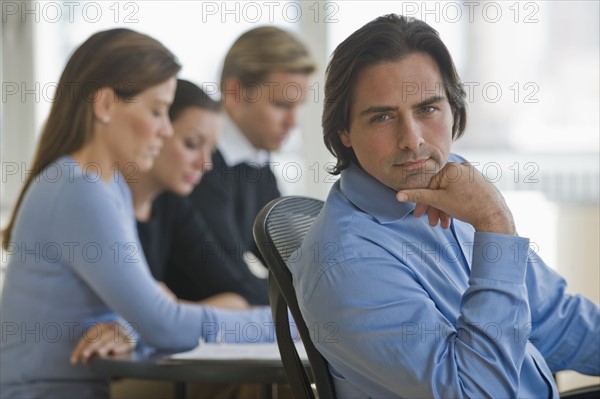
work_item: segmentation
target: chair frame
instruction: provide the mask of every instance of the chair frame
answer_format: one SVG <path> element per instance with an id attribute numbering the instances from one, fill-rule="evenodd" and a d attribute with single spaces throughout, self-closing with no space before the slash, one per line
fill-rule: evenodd
<path id="1" fill-rule="evenodd" d="M 273 218 L 282 215 L 281 211 L 290 207 L 302 210 L 309 210 L 310 214 L 298 212 L 285 215 L 290 219 L 297 216 L 308 217 L 312 223 L 323 205 L 323 201 L 311 198 L 298 196 L 288 196 L 275 199 L 265 205 L 256 217 L 253 231 L 255 240 L 269 270 L 268 280 L 270 301 L 279 349 L 287 378 L 295 398 L 315 399 L 314 391 L 311 386 L 311 380 L 297 352 L 290 330 L 288 308 L 292 315 L 307 353 L 313 378 L 320 398 L 336 398 L 334 386 L 327 362 L 313 344 L 310 333 L 300 311 L 293 285 L 293 277 L 286 264 L 293 250 L 299 248 L 306 232 L 295 230 L 287 225 L 282 228 L 281 222 L 274 227 L 291 234 L 286 234 L 283 241 L 290 237 L 295 238 L 295 242 L 282 242 L 273 236 Z M 281 249 L 286 249 L 282 255 Z M 307 231 L 309 225 L 305 225 Z"/>

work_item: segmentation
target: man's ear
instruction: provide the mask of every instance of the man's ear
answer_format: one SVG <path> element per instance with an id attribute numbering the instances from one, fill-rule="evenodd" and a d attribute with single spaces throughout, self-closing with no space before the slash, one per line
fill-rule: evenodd
<path id="1" fill-rule="evenodd" d="M 352 145 L 349 133 L 345 130 L 347 129 L 339 129 L 338 131 L 338 135 L 343 145 L 351 149 Z"/>
<path id="2" fill-rule="evenodd" d="M 96 92 L 93 103 L 93 110 L 95 119 L 105 124 L 109 123 L 112 117 L 112 112 L 115 101 L 116 95 L 113 89 L 108 87 L 102 87 Z"/>
<path id="3" fill-rule="evenodd" d="M 230 107 L 234 107 L 238 106 L 243 100 L 243 86 L 240 80 L 234 77 L 230 77 L 225 80 L 223 84 L 222 93 L 222 101 Z"/>

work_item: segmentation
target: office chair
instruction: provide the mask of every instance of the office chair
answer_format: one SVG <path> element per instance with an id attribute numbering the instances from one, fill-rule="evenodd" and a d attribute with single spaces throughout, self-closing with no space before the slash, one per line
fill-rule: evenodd
<path id="1" fill-rule="evenodd" d="M 600 385 L 592 385 L 588 386 L 579 388 L 559 393 L 560 399 L 596 399 L 600 397 Z"/>
<path id="2" fill-rule="evenodd" d="M 287 378 L 295 398 L 315 398 L 308 375 L 294 345 L 289 326 L 288 307 L 292 315 L 307 353 L 315 383 L 320 398 L 336 398 L 334 386 L 326 361 L 313 345 L 308 328 L 301 315 L 293 285 L 291 273 L 287 267 L 286 262 L 294 251 L 299 248 L 307 232 L 322 208 L 323 202 L 319 200 L 300 196 L 289 196 L 276 199 L 265 205 L 256 217 L 253 230 L 255 240 L 269 270 L 269 295 L 279 348 Z"/>

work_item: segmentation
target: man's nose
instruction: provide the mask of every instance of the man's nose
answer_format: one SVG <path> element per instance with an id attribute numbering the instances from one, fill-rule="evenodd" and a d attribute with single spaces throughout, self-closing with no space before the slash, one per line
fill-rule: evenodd
<path id="1" fill-rule="evenodd" d="M 398 140 L 398 144 L 399 148 L 408 150 L 412 151 L 416 151 L 424 142 L 422 131 L 422 127 L 413 117 L 403 118 L 399 129 Z"/>

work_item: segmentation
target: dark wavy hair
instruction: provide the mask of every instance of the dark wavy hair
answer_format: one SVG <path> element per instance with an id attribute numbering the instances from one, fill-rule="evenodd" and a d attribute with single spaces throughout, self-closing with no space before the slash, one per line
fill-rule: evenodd
<path id="1" fill-rule="evenodd" d="M 349 130 L 351 124 L 350 115 L 356 82 L 359 73 L 368 67 L 378 63 L 398 61 L 413 53 L 426 53 L 434 59 L 440 70 L 445 90 L 453 115 L 452 138 L 457 139 L 463 134 L 466 126 L 466 111 L 465 92 L 450 53 L 440 38 L 438 32 L 426 23 L 422 21 L 394 14 L 390 14 L 376 18 L 359 29 L 342 42 L 334 51 L 326 71 L 324 108 L 322 118 L 323 137 L 326 147 L 338 160 L 331 174 L 338 174 L 353 162 L 357 163 L 353 149 L 344 146 L 339 137 L 339 130 Z"/>
<path id="2" fill-rule="evenodd" d="M 211 111 L 218 112 L 221 110 L 221 103 L 212 99 L 210 96 L 199 87 L 192 82 L 182 79 L 177 79 L 177 86 L 174 98 L 169 110 L 169 116 L 171 121 L 176 120 L 181 113 L 186 109 L 191 107 L 195 107 Z"/>

